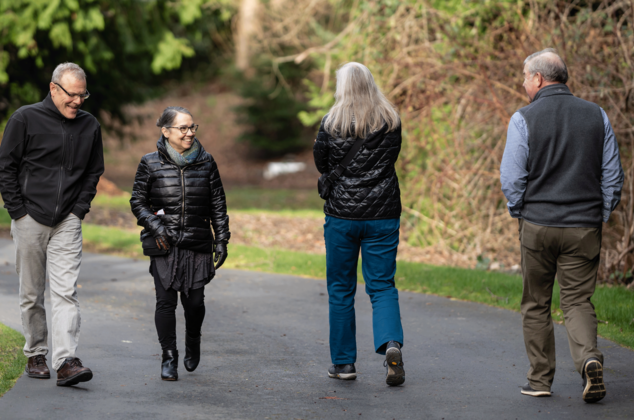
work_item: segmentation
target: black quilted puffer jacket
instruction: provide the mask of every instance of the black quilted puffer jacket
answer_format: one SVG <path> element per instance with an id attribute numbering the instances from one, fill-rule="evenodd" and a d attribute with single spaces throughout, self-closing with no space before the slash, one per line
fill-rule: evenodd
<path id="1" fill-rule="evenodd" d="M 229 242 L 230 234 L 225 195 L 216 162 L 202 147 L 196 161 L 181 168 L 170 158 L 165 146 L 165 141 L 162 137 L 157 143 L 158 151 L 144 156 L 139 164 L 135 179 L 131 201 L 132 211 L 138 220 L 138 225 L 142 226 L 155 237 L 162 235 L 167 238 L 171 246 L 207 253 L 212 253 L 214 237 L 212 235 L 210 224 L 213 228 L 216 242 Z M 165 214 L 156 215 L 161 209 Z"/>
<path id="2" fill-rule="evenodd" d="M 333 185 L 329 196 L 324 205 L 325 214 L 334 217 L 353 220 L 366 220 L 399 218 L 402 210 L 401 205 L 399 184 L 394 165 L 401 149 L 401 126 L 388 133 L 386 124 L 381 130 L 368 135 L 360 150 L 338 180 Z M 320 173 L 331 173 L 343 159 L 356 140 L 353 136 L 345 139 L 326 133 L 324 126 L 325 116 L 321 124 L 313 150 L 315 164 Z"/>

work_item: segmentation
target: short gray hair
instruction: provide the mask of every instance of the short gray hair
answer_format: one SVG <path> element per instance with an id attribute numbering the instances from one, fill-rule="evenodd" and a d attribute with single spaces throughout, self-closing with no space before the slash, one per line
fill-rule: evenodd
<path id="1" fill-rule="evenodd" d="M 525 59 L 524 64 L 528 64 L 528 71 L 531 76 L 539 72 L 547 82 L 557 82 L 565 84 L 568 79 L 568 73 L 566 64 L 558 54 L 556 50 L 552 48 L 545 48 L 547 49 L 531 54 Z M 557 58 L 553 59 L 552 54 Z"/>
<path id="2" fill-rule="evenodd" d="M 56 83 L 60 83 L 61 79 L 66 73 L 70 73 L 79 80 L 86 80 L 86 75 L 84 71 L 81 67 L 76 64 L 70 62 L 66 62 L 58 65 L 55 69 L 52 76 L 51 82 Z"/>

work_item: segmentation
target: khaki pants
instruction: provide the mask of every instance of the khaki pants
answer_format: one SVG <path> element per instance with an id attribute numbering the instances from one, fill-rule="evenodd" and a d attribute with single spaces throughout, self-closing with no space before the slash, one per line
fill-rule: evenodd
<path id="1" fill-rule="evenodd" d="M 28 215 L 11 223 L 11 235 L 14 241 L 16 250 L 16 268 L 20 282 L 19 295 L 23 329 L 26 341 L 23 353 L 28 357 L 48 353 L 48 332 L 44 302 L 47 269 L 50 285 L 52 312 L 52 321 L 53 369 L 58 370 L 67 357 L 74 357 L 78 342 L 80 325 L 80 315 L 76 289 L 82 253 L 81 219 L 71 214 L 54 227 L 41 225 Z"/>
<path id="2" fill-rule="evenodd" d="M 601 243 L 601 228 L 561 228 L 536 225 L 524 220 L 520 220 L 520 233 L 523 282 L 523 293 L 521 307 L 525 345 L 530 364 L 527 377 L 532 388 L 536 390 L 549 391 L 554 378 L 556 362 L 554 329 L 551 314 L 552 291 L 556 275 L 560 288 L 560 305 L 564 315 L 570 350 L 577 371 L 581 373 L 586 360 L 594 356 L 604 363 L 602 354 L 597 348 L 597 319 L 591 299 L 595 289 Z"/>

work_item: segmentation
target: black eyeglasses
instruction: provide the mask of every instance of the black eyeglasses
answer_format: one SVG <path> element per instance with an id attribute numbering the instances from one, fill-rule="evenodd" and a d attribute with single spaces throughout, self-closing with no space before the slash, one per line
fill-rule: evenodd
<path id="1" fill-rule="evenodd" d="M 174 126 L 165 126 L 165 128 L 174 128 L 179 129 L 182 134 L 185 134 L 189 131 L 187 130 L 191 130 L 192 134 L 194 134 L 197 132 L 199 125 L 193 125 L 188 127 L 186 126 L 182 126 L 178 127 Z"/>
<path id="2" fill-rule="evenodd" d="M 66 94 L 74 100 L 74 99 L 78 97 L 83 100 L 87 99 L 90 95 L 90 94 L 86 89 L 86 92 L 82 94 L 75 94 L 77 93 L 71 94 L 62 87 L 59 83 L 53 82 L 55 84 L 61 88 Z"/>

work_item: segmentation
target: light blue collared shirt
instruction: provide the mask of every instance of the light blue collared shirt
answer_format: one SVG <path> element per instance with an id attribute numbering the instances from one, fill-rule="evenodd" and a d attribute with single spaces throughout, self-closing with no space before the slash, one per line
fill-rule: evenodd
<path id="1" fill-rule="evenodd" d="M 523 207 L 528 175 L 528 159 L 529 155 L 528 132 L 526 121 L 520 113 L 516 112 L 512 117 L 509 124 L 506 144 L 500 168 L 502 190 L 508 201 L 507 205 L 510 215 L 514 218 L 521 218 L 521 211 Z M 611 213 L 616 207 L 620 201 L 624 175 L 621 164 L 618 145 L 612 127 L 605 111 L 601 109 L 604 125 L 604 138 L 601 187 L 603 198 L 603 222 L 607 222 Z"/>

